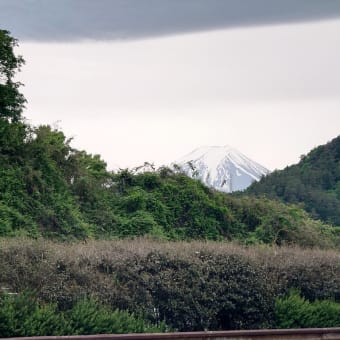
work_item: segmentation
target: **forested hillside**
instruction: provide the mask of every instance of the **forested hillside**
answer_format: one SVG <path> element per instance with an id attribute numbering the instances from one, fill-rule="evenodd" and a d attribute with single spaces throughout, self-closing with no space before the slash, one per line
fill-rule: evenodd
<path id="1" fill-rule="evenodd" d="M 276 198 L 288 203 L 298 203 L 312 215 L 313 217 L 338 226 L 340 225 L 340 136 L 334 139 L 325 145 L 320 146 L 312 150 L 307 156 L 303 156 L 298 164 L 288 167 L 283 170 L 274 172 L 255 183 L 246 192 L 254 194 L 258 196 L 265 195 L 269 198 Z"/>
<path id="2" fill-rule="evenodd" d="M 63 239 L 83 239 L 91 237 L 113 237 L 118 238 L 142 236 L 147 235 L 154 238 L 175 240 L 190 239 L 235 239 L 248 243 L 268 243 L 273 244 L 294 243 L 306 246 L 320 246 L 324 247 L 336 245 L 337 230 L 313 220 L 301 209 L 265 199 L 258 199 L 247 197 L 233 197 L 213 191 L 197 181 L 189 178 L 183 174 L 176 174 L 165 167 L 154 173 L 133 174 L 127 170 L 114 173 L 107 171 L 105 162 L 97 155 L 91 155 L 70 147 L 70 141 L 62 132 L 47 126 L 33 127 L 25 123 L 22 113 L 25 101 L 19 90 L 20 84 L 13 82 L 13 77 L 24 61 L 12 52 L 17 40 L 10 37 L 6 31 L 0 31 L 1 52 L 0 57 L 1 73 L 0 100 L 0 236 L 26 235 L 32 237 L 45 237 Z"/>
<path id="3" fill-rule="evenodd" d="M 148 235 L 155 238 L 179 240 L 184 239 L 238 239 L 245 242 L 281 243 L 295 243 L 307 246 L 313 245 L 330 246 L 336 231 L 321 223 L 310 219 L 304 211 L 294 206 L 289 206 L 265 199 L 258 199 L 247 197 L 234 197 L 213 191 L 197 181 L 189 178 L 183 174 L 176 174 L 165 167 L 154 173 L 133 174 L 126 169 L 116 173 L 107 172 L 105 163 L 97 156 L 89 155 L 82 151 L 72 149 L 62 132 L 54 130 L 47 126 L 35 128 L 25 127 L 25 138 L 17 143 L 13 152 L 1 153 L 0 175 L 0 235 L 15 235 L 42 236 L 63 239 L 98 237 L 116 237 L 121 238 Z"/>

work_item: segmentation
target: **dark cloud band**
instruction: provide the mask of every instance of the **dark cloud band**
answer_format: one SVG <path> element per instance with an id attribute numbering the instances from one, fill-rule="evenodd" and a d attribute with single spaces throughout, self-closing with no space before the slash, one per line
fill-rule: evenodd
<path id="1" fill-rule="evenodd" d="M 43 41 L 62 41 L 86 39 L 134 39 L 223 28 L 293 22 L 329 19 L 340 17 L 340 1 L 328 0 L 56 0 L 0 0 L 0 22 L 1 28 L 10 30 L 12 34 L 21 39 Z"/>

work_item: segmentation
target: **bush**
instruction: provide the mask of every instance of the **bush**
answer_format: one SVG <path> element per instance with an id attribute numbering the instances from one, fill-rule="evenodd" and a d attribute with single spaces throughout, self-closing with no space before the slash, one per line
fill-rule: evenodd
<path id="1" fill-rule="evenodd" d="M 260 257 L 261 266 L 265 266 L 271 281 L 275 284 L 276 290 L 276 294 L 281 295 L 287 295 L 291 289 L 298 289 L 303 297 L 311 301 L 317 300 L 333 299 L 337 302 L 340 302 L 340 275 L 339 256 L 337 252 L 325 252 L 317 250 L 311 250 L 288 248 L 283 248 L 271 250 L 271 255 L 268 254 L 264 257 Z M 267 256 L 271 256 L 270 260 Z"/>
<path id="2" fill-rule="evenodd" d="M 125 311 L 116 310 L 112 311 L 109 307 L 101 305 L 93 299 L 83 299 L 76 304 L 70 311 L 66 313 L 70 321 L 71 329 L 71 334 L 85 335 L 90 334 L 111 334 L 134 333 L 165 332 L 165 327 L 163 323 L 161 323 L 157 326 L 152 325 L 144 320 L 133 315 Z"/>
<path id="3" fill-rule="evenodd" d="M 122 238 L 127 237 L 139 237 L 150 233 L 158 227 L 157 224 L 150 213 L 143 211 L 137 211 L 137 213 L 131 214 L 130 218 L 122 220 L 124 222 L 117 226 L 116 231 L 117 236 Z"/>
<path id="4" fill-rule="evenodd" d="M 274 248 L 254 246 L 245 247 L 225 242 L 157 242 L 147 239 L 104 241 L 88 241 L 84 243 L 62 244 L 44 240 L 0 239 L 0 287 L 9 287 L 12 291 L 21 292 L 26 288 L 36 291 L 41 304 L 56 304 L 58 310 L 67 312 L 89 295 L 101 304 L 109 305 L 111 311 L 124 310 L 139 315 L 155 325 L 165 320 L 167 326 L 180 331 L 258 328 L 275 326 L 274 307 L 276 298 L 285 296 L 291 288 L 298 289 L 304 299 L 311 301 L 329 299 L 340 303 L 340 269 L 338 252 L 332 251 L 309 250 L 289 247 Z"/>
<path id="5" fill-rule="evenodd" d="M 275 313 L 277 325 L 278 328 L 307 328 L 340 327 L 340 304 L 330 300 L 316 300 L 311 302 L 300 296 L 300 292 L 293 289 L 287 297 L 277 299 L 275 307 Z"/>
<path id="6" fill-rule="evenodd" d="M 32 294 L 26 291 L 16 296 L 4 294 L 0 295 L 0 337 L 30 336 L 59 335 L 68 334 L 68 329 L 67 324 L 62 314 L 57 313 L 56 309 L 56 305 L 51 304 L 39 305 Z"/>
<path id="7" fill-rule="evenodd" d="M 17 295 L 12 295 L 4 294 L 0 295 L 0 337 L 30 336 L 67 335 L 80 335 L 109 333 L 114 334 L 126 333 L 165 332 L 165 327 L 162 322 L 157 326 L 151 324 L 125 311 L 113 310 L 106 306 L 102 305 L 95 300 L 85 298 L 77 302 L 70 310 L 62 311 L 58 310 L 56 304 L 46 303 L 43 304 L 36 299 L 32 293 L 26 291 Z"/>
<path id="8" fill-rule="evenodd" d="M 267 327 L 271 324 L 273 306 L 272 292 L 267 283 L 265 273 L 244 257 L 237 255 L 214 255 L 210 253 L 195 253 L 193 258 L 186 259 L 181 256 L 151 252 L 143 259 L 132 258 L 115 270 L 115 279 L 119 285 L 125 287 L 125 293 L 131 298 L 129 308 L 143 311 L 152 320 L 156 321 L 163 320 L 174 329 L 181 331 L 195 331 L 207 329 L 245 329 Z"/>

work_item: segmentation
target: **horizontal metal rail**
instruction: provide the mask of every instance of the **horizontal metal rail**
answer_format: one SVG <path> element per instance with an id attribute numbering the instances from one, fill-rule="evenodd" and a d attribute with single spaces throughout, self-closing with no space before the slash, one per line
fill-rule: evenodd
<path id="1" fill-rule="evenodd" d="M 340 328 L 313 328 L 309 329 L 287 329 L 265 330 L 251 330 L 229 331 L 218 331 L 196 332 L 166 333 L 136 334 L 123 334 L 116 335 L 110 334 L 75 336 L 50 336 L 30 337 L 22 338 L 24 337 L 10 338 L 6 340 L 17 340 L 98 340 L 144 340 L 148 339 L 153 340 L 164 340 L 168 339 L 187 340 L 201 340 L 205 339 L 214 340 L 267 340 L 271 339 L 276 340 L 326 340 L 340 340 Z"/>

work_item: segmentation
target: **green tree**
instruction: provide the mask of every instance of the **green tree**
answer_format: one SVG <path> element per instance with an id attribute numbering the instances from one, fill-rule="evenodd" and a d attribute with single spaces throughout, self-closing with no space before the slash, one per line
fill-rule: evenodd
<path id="1" fill-rule="evenodd" d="M 26 100 L 23 95 L 19 92 L 20 83 L 13 80 L 15 74 L 19 71 L 21 66 L 24 62 L 23 58 L 14 54 L 14 49 L 17 45 L 17 40 L 9 35 L 9 32 L 5 30 L 0 30 L 0 118 L 12 122 L 18 122 L 21 118 L 22 111 Z"/>
<path id="2" fill-rule="evenodd" d="M 14 77 L 24 62 L 23 57 L 15 55 L 14 51 L 14 47 L 17 46 L 17 40 L 10 36 L 8 31 L 0 30 L 0 156 L 9 154 L 12 155 L 20 155 L 19 149 L 25 137 L 26 132 L 26 128 L 22 121 L 22 111 L 26 101 L 24 97 L 19 91 L 20 83 L 14 81 Z M 0 157 L 0 161 L 7 161 L 1 157 Z"/>

